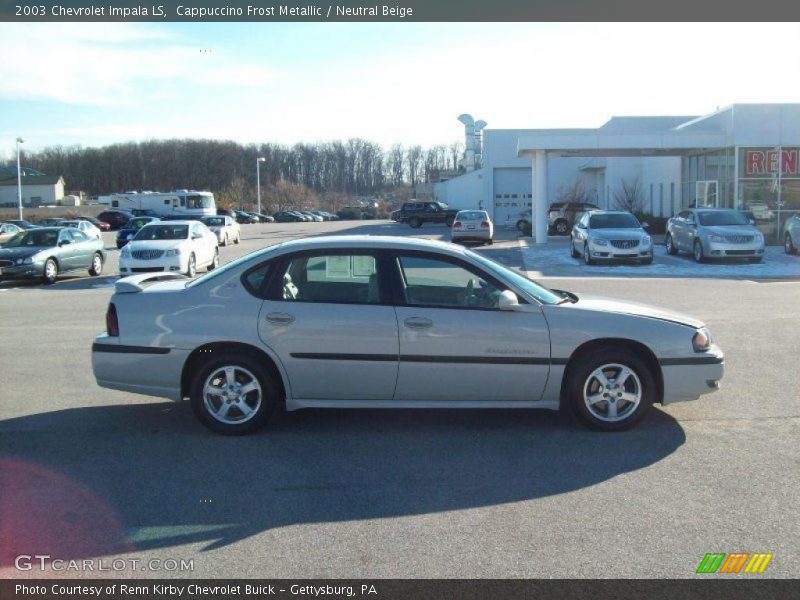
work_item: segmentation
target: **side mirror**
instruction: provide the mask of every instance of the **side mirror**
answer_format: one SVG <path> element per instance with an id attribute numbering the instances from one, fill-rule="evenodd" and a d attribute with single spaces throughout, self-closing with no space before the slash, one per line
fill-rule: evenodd
<path id="1" fill-rule="evenodd" d="M 60 247 L 62 246 L 71 244 L 71 241 L 69 240 L 62 240 L 58 242 L 58 246 Z"/>
<path id="2" fill-rule="evenodd" d="M 511 311 L 515 310 L 520 306 L 518 297 L 513 291 L 509 290 L 504 290 L 500 295 L 498 299 L 498 308 L 501 310 L 507 310 Z"/>
<path id="3" fill-rule="evenodd" d="M 193 240 L 200 239 L 203 237 L 202 235 L 198 234 L 193 234 L 192 237 Z"/>
<path id="4" fill-rule="evenodd" d="M 645 229 L 645 230 L 650 228 L 650 224 L 647 222 L 642 222 L 642 228 Z"/>

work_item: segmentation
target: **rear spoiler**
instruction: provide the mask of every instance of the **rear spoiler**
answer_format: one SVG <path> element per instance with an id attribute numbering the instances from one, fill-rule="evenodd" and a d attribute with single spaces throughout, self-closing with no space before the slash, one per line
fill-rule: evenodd
<path id="1" fill-rule="evenodd" d="M 189 278 L 179 273 L 170 273 L 156 272 L 154 273 L 144 273 L 130 276 L 119 279 L 115 284 L 115 293 L 138 293 L 144 290 L 143 284 L 148 283 L 153 283 L 162 281 L 186 279 L 188 282 Z"/>

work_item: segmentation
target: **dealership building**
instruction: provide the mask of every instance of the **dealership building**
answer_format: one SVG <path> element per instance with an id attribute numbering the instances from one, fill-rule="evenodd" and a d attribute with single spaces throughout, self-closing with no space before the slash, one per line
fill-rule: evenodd
<path id="1" fill-rule="evenodd" d="M 696 206 L 746 209 L 770 242 L 779 244 L 785 219 L 800 211 L 800 104 L 736 104 L 704 116 L 613 117 L 597 129 L 474 129 L 467 114 L 467 153 L 462 174 L 434 185 L 434 197 L 454 208 L 480 208 L 489 211 L 496 223 L 513 223 L 529 209 L 533 214 L 533 233 L 537 242 L 547 241 L 547 209 L 552 202 L 570 198 L 570 190 L 582 189 L 589 201 L 603 208 L 616 209 L 623 185 L 636 185 L 642 213 L 667 218 L 686 208 Z"/>

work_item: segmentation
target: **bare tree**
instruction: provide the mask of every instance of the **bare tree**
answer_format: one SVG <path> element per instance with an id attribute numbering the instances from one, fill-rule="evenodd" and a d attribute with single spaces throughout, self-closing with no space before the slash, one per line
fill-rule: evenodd
<path id="1" fill-rule="evenodd" d="M 567 203 L 571 202 L 580 203 L 586 203 L 592 201 L 591 193 L 587 190 L 586 185 L 583 179 L 577 178 L 570 186 L 561 186 L 557 189 L 556 200 L 559 202 Z"/>
<path id="2" fill-rule="evenodd" d="M 417 145 L 410 147 L 406 153 L 406 161 L 408 170 L 409 180 L 412 188 L 416 193 L 416 186 L 422 166 L 423 151 L 420 145 Z"/>
<path id="3" fill-rule="evenodd" d="M 641 213 L 643 205 L 643 194 L 641 184 L 638 178 L 632 180 L 622 179 L 614 194 L 614 202 L 615 208 L 633 213 Z"/>

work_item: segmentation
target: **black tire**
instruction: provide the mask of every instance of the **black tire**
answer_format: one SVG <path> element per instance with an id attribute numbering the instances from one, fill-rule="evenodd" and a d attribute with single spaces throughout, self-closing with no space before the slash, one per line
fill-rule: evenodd
<path id="1" fill-rule="evenodd" d="M 595 261 L 591 258 L 590 252 L 589 254 L 588 244 L 584 243 L 583 257 L 584 263 L 589 266 L 594 265 Z"/>
<path id="2" fill-rule="evenodd" d="M 422 220 L 416 217 L 413 217 L 408 220 L 408 223 L 410 227 L 415 229 L 421 227 L 422 223 Z"/>
<path id="3" fill-rule="evenodd" d="M 188 259 L 187 266 L 187 270 L 186 275 L 191 278 L 196 275 L 196 259 L 194 253 L 191 253 Z"/>
<path id="4" fill-rule="evenodd" d="M 580 258 L 581 254 L 578 252 L 576 252 L 574 245 L 574 241 L 572 237 L 570 237 L 570 256 L 573 258 Z"/>
<path id="5" fill-rule="evenodd" d="M 234 239 L 234 243 L 238 245 L 240 242 L 240 234 L 237 234 L 237 236 L 235 240 Z"/>
<path id="6" fill-rule="evenodd" d="M 98 252 L 93 255 L 91 265 L 88 271 L 91 276 L 101 276 L 103 269 L 103 264 L 102 255 Z"/>
<path id="7" fill-rule="evenodd" d="M 653 258 L 651 255 L 650 257 L 642 259 L 641 259 L 640 263 L 643 265 L 648 265 L 652 264 L 654 259 Z"/>
<path id="8" fill-rule="evenodd" d="M 517 230 L 521 232 L 528 224 L 528 221 L 524 219 L 521 219 L 517 221 L 516 226 Z"/>
<path id="9" fill-rule="evenodd" d="M 785 253 L 789 255 L 793 255 L 797 254 L 797 248 L 794 244 L 791 234 L 787 232 L 784 239 L 784 247 Z"/>
<path id="10" fill-rule="evenodd" d="M 678 255 L 678 250 L 675 246 L 671 234 L 667 233 L 665 238 L 665 242 L 666 250 L 669 255 Z"/>
<path id="11" fill-rule="evenodd" d="M 555 231 L 558 235 L 564 236 L 569 234 L 569 224 L 567 220 L 563 219 L 559 219 L 554 223 L 554 227 Z"/>
<path id="12" fill-rule="evenodd" d="M 212 271 L 218 267 L 219 265 L 219 252 L 218 247 L 215 251 L 214 256 L 211 263 L 207 266 L 207 271 Z"/>
<path id="13" fill-rule="evenodd" d="M 228 245 L 229 243 L 228 234 L 226 233 L 220 245 L 224 247 Z"/>
<path id="14" fill-rule="evenodd" d="M 705 262 L 705 257 L 703 248 L 700 240 L 695 240 L 693 250 L 693 258 L 697 263 L 701 263 Z"/>
<path id="15" fill-rule="evenodd" d="M 55 283 L 58 275 L 58 265 L 57 261 L 53 258 L 48 258 L 45 264 L 42 278 L 44 283 L 48 285 Z"/>
<path id="16" fill-rule="evenodd" d="M 258 361 L 243 353 L 231 353 L 213 356 L 197 365 L 191 375 L 190 400 L 193 410 L 203 425 L 214 432 L 226 435 L 243 435 L 254 431 L 262 426 L 275 415 L 280 404 L 278 388 L 267 369 Z M 253 374 L 260 387 L 260 401 L 250 417 L 238 423 L 230 423 L 221 421 L 212 413 L 213 401 L 210 408 L 203 394 L 206 380 L 216 372 L 228 365 Z M 220 404 L 226 401 L 220 396 Z M 254 400 L 250 395 L 249 403 Z"/>
<path id="17" fill-rule="evenodd" d="M 574 365 L 568 366 L 567 398 L 576 414 L 583 423 L 592 429 L 603 431 L 621 431 L 631 428 L 643 418 L 656 399 L 657 389 L 653 372 L 648 363 L 627 348 L 611 346 L 597 349 L 578 357 Z M 592 375 L 601 367 L 615 365 L 628 368 L 635 374 L 635 378 L 628 378 L 622 384 L 622 394 L 638 387 L 638 405 L 631 402 L 616 403 L 621 399 L 613 397 L 616 392 L 611 388 L 601 388 L 595 393 L 602 396 L 593 412 L 590 408 L 584 394 L 586 389 L 587 394 L 600 382 Z M 605 420 L 596 414 L 605 412 L 604 418 L 610 418 L 612 400 L 615 412 L 621 406 L 623 413 L 627 408 L 629 412 L 617 420 Z M 615 369 L 611 369 L 603 373 L 611 373 Z"/>
<path id="18" fill-rule="evenodd" d="M 486 241 L 487 246 L 488 245 L 493 245 L 493 239 L 492 240 L 491 238 Z"/>

